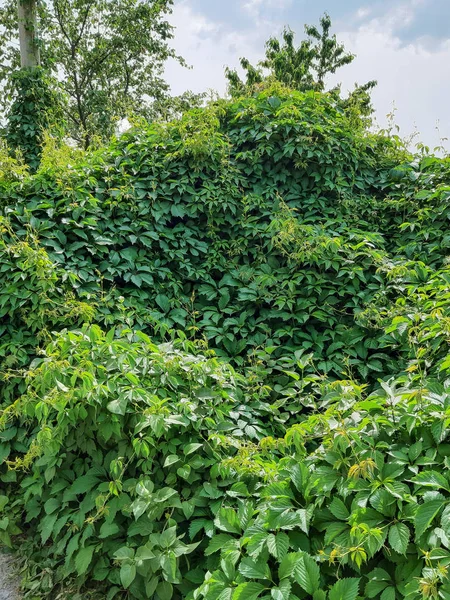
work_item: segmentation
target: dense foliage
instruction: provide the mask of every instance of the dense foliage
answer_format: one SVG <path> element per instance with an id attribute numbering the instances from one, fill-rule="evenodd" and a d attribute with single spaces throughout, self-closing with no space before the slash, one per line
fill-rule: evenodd
<path id="1" fill-rule="evenodd" d="M 153 100 L 160 103 L 169 96 L 169 87 L 163 76 L 165 62 L 169 57 L 183 62 L 169 46 L 174 32 L 167 19 L 172 9 L 173 0 L 51 0 L 38 3 L 39 39 L 43 67 L 59 80 L 67 100 L 65 115 L 68 134 L 79 143 L 87 147 L 96 139 L 109 140 L 119 120 L 131 112 L 147 114 Z M 4 107 L 10 107 L 10 74 L 15 72 L 19 64 L 17 1 L 5 0 L 0 10 L 0 79 L 3 85 L 0 94 L 0 101 Z"/>
<path id="2" fill-rule="evenodd" d="M 330 600 L 450 598 L 447 570 L 450 563 L 449 393 L 450 275 L 448 263 L 449 159 L 410 155 L 397 139 L 366 132 L 355 111 L 330 94 L 292 92 L 275 86 L 258 95 L 197 110 L 172 123 L 140 126 L 97 153 L 63 166 L 45 161 L 36 175 L 26 176 L 19 167 L 1 183 L 3 287 L 0 291 L 0 365 L 2 376 L 0 423 L 0 537 L 7 545 L 19 538 L 28 573 L 25 584 L 28 598 L 127 598 L 163 600 Z"/>
<path id="3" fill-rule="evenodd" d="M 19 151 L 27 164 L 33 172 L 39 167 L 45 131 L 53 130 L 54 134 L 61 128 L 55 124 L 63 117 L 63 104 L 55 84 L 41 67 L 18 70 L 12 77 L 12 94 L 14 99 L 11 105 L 7 116 L 6 139 L 11 150 Z"/>
<path id="4" fill-rule="evenodd" d="M 396 162 L 395 149 L 387 140 L 354 133 L 353 116 L 342 112 L 333 98 L 313 93 L 274 95 L 270 90 L 255 99 L 249 98 L 233 104 L 220 103 L 207 112 L 200 110 L 173 124 L 153 125 L 126 135 L 84 169 L 56 175 L 48 171 L 8 189 L 3 202 L 16 204 L 10 215 L 20 236 L 31 224 L 51 259 L 78 278 L 77 288 L 92 295 L 98 293 L 100 283 L 103 297 L 125 296 L 124 306 L 135 312 L 135 322 L 144 328 L 155 320 L 170 327 L 176 326 L 205 338 L 221 356 L 231 356 L 236 364 L 243 364 L 253 352 L 266 346 L 276 346 L 275 357 L 314 347 L 316 369 L 341 375 L 344 370 L 379 373 L 389 358 L 355 318 L 384 286 L 380 267 L 389 266 L 388 245 L 394 243 L 391 235 L 383 237 L 383 228 L 390 228 L 391 219 L 384 206 L 377 204 L 396 181 L 391 175 Z M 107 325 L 115 322 L 109 305 L 99 307 Z"/>
<path id="5" fill-rule="evenodd" d="M 231 96 L 236 98 L 253 92 L 267 82 L 278 82 L 292 89 L 299 91 L 306 91 L 310 90 L 321 91 L 325 90 L 327 78 L 341 68 L 353 62 L 356 56 L 346 51 L 344 45 L 338 42 L 336 36 L 331 34 L 331 20 L 328 14 L 324 14 L 320 21 L 320 28 L 313 25 L 305 25 L 306 36 L 296 47 L 294 32 L 288 27 L 282 32 L 281 40 L 275 36 L 270 37 L 265 44 L 265 57 L 254 67 L 247 58 L 240 58 L 240 66 L 244 72 L 244 81 L 236 69 L 226 68 L 225 73 L 228 83 L 228 90 Z M 344 104 L 357 104 L 361 112 L 368 115 L 372 112 L 369 91 L 377 84 L 374 80 L 363 85 L 357 86 L 346 100 Z M 338 98 L 340 90 L 338 86 L 332 90 Z"/>

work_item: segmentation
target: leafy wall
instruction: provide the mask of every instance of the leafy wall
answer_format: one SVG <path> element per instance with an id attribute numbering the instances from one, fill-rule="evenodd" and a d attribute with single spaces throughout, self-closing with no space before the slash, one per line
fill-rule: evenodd
<path id="1" fill-rule="evenodd" d="M 0 328 L 2 407 L 0 414 L 0 539 L 9 545 L 21 534 L 28 597 L 125 598 L 164 600 L 361 600 L 416 600 L 450 598 L 447 570 L 450 563 L 449 395 L 450 277 L 448 264 L 449 160 L 408 154 L 398 139 L 368 133 L 328 95 L 294 93 L 275 88 L 253 97 L 192 112 L 173 124 L 138 127 L 106 149 L 66 167 L 45 163 L 35 176 L 18 175 L 2 181 Z"/>

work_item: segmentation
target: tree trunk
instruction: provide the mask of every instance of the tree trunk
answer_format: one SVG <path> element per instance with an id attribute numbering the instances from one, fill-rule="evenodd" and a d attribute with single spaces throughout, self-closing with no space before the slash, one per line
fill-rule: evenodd
<path id="1" fill-rule="evenodd" d="M 20 44 L 21 68 L 34 67 L 40 65 L 40 54 L 37 36 L 37 0 L 18 0 L 18 11 L 19 33 Z"/>

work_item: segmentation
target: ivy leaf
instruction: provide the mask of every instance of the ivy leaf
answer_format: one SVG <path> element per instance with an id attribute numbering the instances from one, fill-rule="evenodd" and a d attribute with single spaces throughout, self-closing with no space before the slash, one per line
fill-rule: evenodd
<path id="1" fill-rule="evenodd" d="M 270 579 L 270 570 L 268 564 L 264 561 L 258 561 L 253 559 L 249 557 L 244 557 L 239 566 L 239 571 L 245 578 L 250 579 Z"/>
<path id="2" fill-rule="evenodd" d="M 126 412 L 128 402 L 126 397 L 122 396 L 108 403 L 107 408 L 111 413 L 123 416 L 127 413 Z"/>
<path id="3" fill-rule="evenodd" d="M 54 513 L 43 518 L 40 525 L 41 529 L 41 540 L 43 545 L 48 541 L 53 532 L 55 523 L 56 523 L 58 517 L 58 513 Z"/>
<path id="4" fill-rule="evenodd" d="M 104 523 L 103 523 L 100 529 L 99 536 L 100 539 L 104 539 L 113 535 L 119 532 L 120 528 L 118 524 L 114 522 L 106 522 Z"/>
<path id="5" fill-rule="evenodd" d="M 288 553 L 282 560 L 278 570 L 278 575 L 280 580 L 286 578 L 291 577 L 294 572 L 296 567 L 297 561 L 300 555 L 297 551 L 293 553 Z"/>
<path id="6" fill-rule="evenodd" d="M 168 455 L 165 460 L 164 464 L 163 465 L 164 468 L 171 466 L 171 465 L 176 463 L 181 459 L 176 455 Z"/>
<path id="7" fill-rule="evenodd" d="M 95 546 L 91 545 L 81 549 L 77 554 L 75 558 L 75 567 L 78 575 L 83 575 L 87 570 L 91 564 Z"/>
<path id="8" fill-rule="evenodd" d="M 344 521 L 349 518 L 350 514 L 348 510 L 343 501 L 339 497 L 335 497 L 329 505 L 329 509 L 333 515 L 338 519 Z"/>
<path id="9" fill-rule="evenodd" d="M 183 451 L 185 455 L 186 456 L 195 452 L 201 448 L 202 448 L 203 444 L 199 443 L 191 443 L 189 444 L 188 444 L 184 447 Z"/>
<path id="10" fill-rule="evenodd" d="M 373 598 L 379 595 L 386 587 L 390 585 L 391 581 L 390 575 L 383 569 L 379 568 L 374 568 L 367 576 L 369 580 L 367 584 L 365 589 L 365 593 L 368 598 Z"/>
<path id="11" fill-rule="evenodd" d="M 433 520 L 437 515 L 446 502 L 446 499 L 439 498 L 426 502 L 425 502 L 418 507 L 415 517 L 415 529 L 416 539 L 420 538 L 423 533 L 427 530 Z"/>
<path id="12" fill-rule="evenodd" d="M 122 585 L 127 590 L 134 580 L 136 576 L 136 565 L 133 563 L 123 563 L 120 569 L 120 578 Z"/>
<path id="13" fill-rule="evenodd" d="M 312 557 L 306 553 L 302 553 L 298 559 L 294 571 L 296 580 L 306 593 L 312 594 L 319 589 L 320 581 L 320 571 L 319 567 Z"/>
<path id="14" fill-rule="evenodd" d="M 450 505 L 447 505 L 444 510 L 442 514 L 441 521 L 441 526 L 447 535 L 450 535 Z"/>
<path id="15" fill-rule="evenodd" d="M 259 532 L 259 531 L 250 537 L 247 547 L 247 551 L 249 555 L 256 558 L 261 553 L 265 546 L 269 536 L 266 532 Z"/>
<path id="16" fill-rule="evenodd" d="M 225 532 L 239 534 L 241 531 L 237 514 L 232 508 L 221 508 L 214 522 L 217 527 Z"/>
<path id="17" fill-rule="evenodd" d="M 395 600 L 396 598 L 396 590 L 394 587 L 390 586 L 384 590 L 380 597 L 380 600 Z"/>
<path id="18" fill-rule="evenodd" d="M 60 499 L 56 498 L 51 498 L 45 502 L 44 508 L 45 512 L 47 515 L 51 514 L 61 507 L 61 503 Z"/>
<path id="19" fill-rule="evenodd" d="M 281 562 L 288 551 L 290 543 L 288 535 L 282 532 L 275 535 L 271 533 L 267 538 L 267 546 L 270 553 L 280 562 Z"/>
<path id="20" fill-rule="evenodd" d="M 171 583 L 167 582 L 160 582 L 156 588 L 156 592 L 160 600 L 171 600 L 173 596 L 173 587 Z"/>
<path id="21" fill-rule="evenodd" d="M 208 546 L 205 551 L 205 555 L 208 556 L 213 554 L 217 552 L 222 549 L 225 544 L 233 538 L 229 535 L 225 534 L 218 534 L 213 537 L 210 541 Z"/>
<path id="22" fill-rule="evenodd" d="M 360 578 L 346 578 L 340 580 L 330 589 L 329 594 L 329 600 L 356 600 L 358 596 L 359 590 L 359 586 Z"/>
<path id="23" fill-rule="evenodd" d="M 277 588 L 271 588 L 271 596 L 273 600 L 291 600 L 291 591 L 292 585 L 289 579 L 282 580 Z"/>
<path id="24" fill-rule="evenodd" d="M 401 523 L 396 523 L 390 527 L 388 539 L 391 546 L 394 550 L 400 554 L 405 554 L 409 543 L 410 535 L 410 530 L 405 524 Z"/>
<path id="25" fill-rule="evenodd" d="M 411 479 L 411 481 L 419 485 L 427 487 L 431 487 L 437 489 L 444 489 L 449 491 L 449 484 L 446 478 L 440 473 L 436 471 L 423 471 Z"/>
<path id="26" fill-rule="evenodd" d="M 220 310 L 224 310 L 227 306 L 230 300 L 230 296 L 229 292 L 226 288 L 222 293 L 219 300 L 218 305 L 218 306 Z"/>
<path id="27" fill-rule="evenodd" d="M 169 298 L 166 295 L 160 294 L 156 296 L 155 300 L 157 304 L 161 309 L 164 313 L 165 313 L 169 312 L 170 308 L 171 307 Z"/>
<path id="28" fill-rule="evenodd" d="M 370 580 L 367 584 L 365 589 L 365 593 L 367 598 L 374 598 L 380 594 L 387 586 L 388 588 L 389 583 L 388 581 L 374 580 Z"/>
<path id="29" fill-rule="evenodd" d="M 232 596 L 232 600 L 256 600 L 265 589 L 265 586 L 259 583 L 255 582 L 249 582 L 238 585 L 234 592 Z"/>

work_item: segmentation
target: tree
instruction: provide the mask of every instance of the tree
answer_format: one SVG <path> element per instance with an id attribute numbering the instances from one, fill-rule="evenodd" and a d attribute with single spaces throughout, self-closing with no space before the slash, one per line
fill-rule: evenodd
<path id="1" fill-rule="evenodd" d="M 331 35 L 331 18 L 326 14 L 320 19 L 320 27 L 306 25 L 305 30 L 307 37 L 301 41 L 299 46 L 295 46 L 295 33 L 289 28 L 285 28 L 282 34 L 281 41 L 276 37 L 269 38 L 265 45 L 265 58 L 254 67 L 245 57 L 240 60 L 240 64 L 245 74 L 245 80 L 241 79 L 236 69 L 226 69 L 226 76 L 228 80 L 228 90 L 232 98 L 250 93 L 257 87 L 265 82 L 278 81 L 291 88 L 300 91 L 314 90 L 319 91 L 324 91 L 328 74 L 335 74 L 337 70 L 353 61 L 356 55 L 346 52 L 344 45 L 339 43 L 335 35 Z M 371 112 L 370 99 L 368 92 L 377 84 L 373 80 L 362 86 L 357 86 L 354 91 L 346 101 L 349 106 L 357 102 L 364 114 Z M 333 89 L 334 93 L 339 93 L 339 87 Z"/>
<path id="2" fill-rule="evenodd" d="M 105 139 L 111 135 L 118 120 L 130 112 L 145 115 L 154 100 L 161 101 L 168 96 L 169 88 L 163 77 L 164 64 L 168 58 L 173 58 L 184 64 L 183 60 L 175 54 L 169 43 L 173 35 L 173 30 L 165 16 L 171 12 L 173 0 L 46 0 L 38 3 L 39 32 L 42 65 L 59 80 L 67 97 L 66 114 L 69 135 L 85 147 L 90 145 L 94 137 Z M 8 82 L 10 73 L 16 69 L 19 63 L 19 54 L 16 46 L 17 36 L 17 14 L 15 10 L 15 0 L 4 0 L 0 13 L 0 79 L 4 84 L 1 100 L 6 108 L 10 104 L 11 88 Z"/>
<path id="3" fill-rule="evenodd" d="M 18 27 L 20 48 L 21 68 L 37 67 L 40 63 L 40 52 L 37 37 L 37 11 L 36 0 L 17 0 L 18 22 Z"/>

